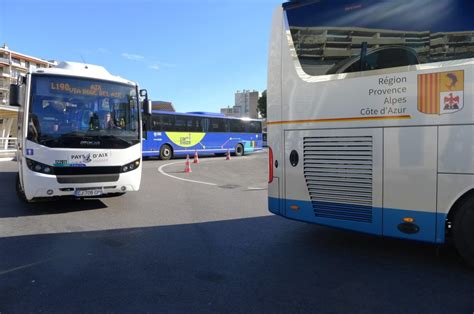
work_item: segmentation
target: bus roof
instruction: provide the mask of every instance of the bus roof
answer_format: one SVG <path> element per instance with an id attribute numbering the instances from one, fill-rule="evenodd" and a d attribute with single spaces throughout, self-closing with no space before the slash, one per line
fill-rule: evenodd
<path id="1" fill-rule="evenodd" d="M 60 62 L 57 66 L 50 68 L 38 68 L 33 71 L 33 73 L 41 74 L 62 75 L 76 77 L 82 77 L 94 79 L 103 80 L 126 84 L 131 85 L 136 85 L 136 83 L 114 75 L 110 74 L 104 67 L 96 65 L 76 62 L 71 62 Z"/>
<path id="2" fill-rule="evenodd" d="M 257 119 L 242 117 L 230 117 L 220 113 L 199 112 L 190 112 L 184 113 L 176 112 L 164 111 L 156 110 L 152 110 L 152 114 L 167 114 L 171 115 L 190 116 L 197 116 L 202 117 L 219 118 L 232 119 L 250 121 L 260 121 L 263 119 Z"/>

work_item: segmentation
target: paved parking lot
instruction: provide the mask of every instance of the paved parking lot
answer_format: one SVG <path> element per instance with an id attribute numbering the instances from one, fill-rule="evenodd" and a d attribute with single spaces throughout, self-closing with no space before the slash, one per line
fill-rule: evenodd
<path id="1" fill-rule="evenodd" d="M 474 271 L 465 266 L 452 248 L 443 246 L 438 250 L 430 245 L 376 237 L 291 221 L 269 214 L 266 203 L 267 155 L 262 153 L 226 161 L 222 158 L 202 158 L 191 174 L 183 174 L 184 160 L 161 161 L 145 160 L 141 191 L 117 197 L 83 201 L 64 201 L 26 206 L 17 200 L 14 190 L 15 163 L 0 162 L 0 313 L 51 312 L 280 312 L 446 312 L 472 313 L 474 309 Z"/>

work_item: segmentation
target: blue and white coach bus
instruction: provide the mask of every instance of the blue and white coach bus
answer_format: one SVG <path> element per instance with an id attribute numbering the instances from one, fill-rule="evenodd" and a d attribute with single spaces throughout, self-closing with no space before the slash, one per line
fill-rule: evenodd
<path id="1" fill-rule="evenodd" d="M 163 160 L 168 160 L 175 156 L 180 156 L 193 155 L 196 151 L 200 154 L 213 154 L 222 155 L 229 151 L 237 156 L 241 156 L 245 154 L 257 151 L 262 149 L 262 120 L 254 119 L 226 117 L 225 115 L 221 114 L 197 112 L 193 113 L 180 113 L 161 111 L 152 111 L 152 115 L 148 116 L 144 122 L 143 157 L 158 157 Z"/>
<path id="2" fill-rule="evenodd" d="M 316 1 L 290 1 L 277 8 L 274 14 L 269 55 L 268 90 L 268 140 L 270 148 L 269 169 L 269 211 L 287 218 L 384 236 L 443 244 L 450 236 L 463 257 L 474 265 L 474 18 L 474 1 L 434 0 L 321 0 Z"/>
<path id="3" fill-rule="evenodd" d="M 70 62 L 62 62 L 57 67 L 45 69 L 37 69 L 23 77 L 18 77 L 18 84 L 11 86 L 10 105 L 19 106 L 17 159 L 18 161 L 17 191 L 21 199 L 28 201 L 59 196 L 96 197 L 105 194 L 120 194 L 130 191 L 136 191 L 140 188 L 141 172 L 141 122 L 137 84 L 109 73 L 105 68 L 99 66 Z"/>

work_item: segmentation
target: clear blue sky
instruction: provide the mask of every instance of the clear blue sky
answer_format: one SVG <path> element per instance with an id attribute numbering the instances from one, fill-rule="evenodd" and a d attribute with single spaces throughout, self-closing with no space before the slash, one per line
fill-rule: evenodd
<path id="1" fill-rule="evenodd" d="M 266 88 L 267 56 L 272 12 L 283 0 L 160 0 L 150 1 L 116 0 L 90 0 L 72 1 L 44 0 L 40 1 L 26 0 L 0 0 L 0 45 L 6 42 L 12 50 L 46 59 L 74 61 L 81 61 L 81 56 L 88 63 L 103 65 L 112 73 L 138 82 L 143 88 L 147 88 L 152 99 L 172 101 L 178 111 L 206 111 L 217 112 L 221 106 L 234 105 L 234 91 L 244 89 L 255 89 L 261 92 Z"/>

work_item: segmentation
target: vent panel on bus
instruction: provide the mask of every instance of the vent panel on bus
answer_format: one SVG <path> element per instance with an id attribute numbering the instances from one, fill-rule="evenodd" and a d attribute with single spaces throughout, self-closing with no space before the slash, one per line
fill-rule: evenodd
<path id="1" fill-rule="evenodd" d="M 372 223 L 372 185 L 373 163 L 373 136 L 325 136 L 323 137 L 304 137 L 304 174 L 315 216 L 318 217 Z"/>

